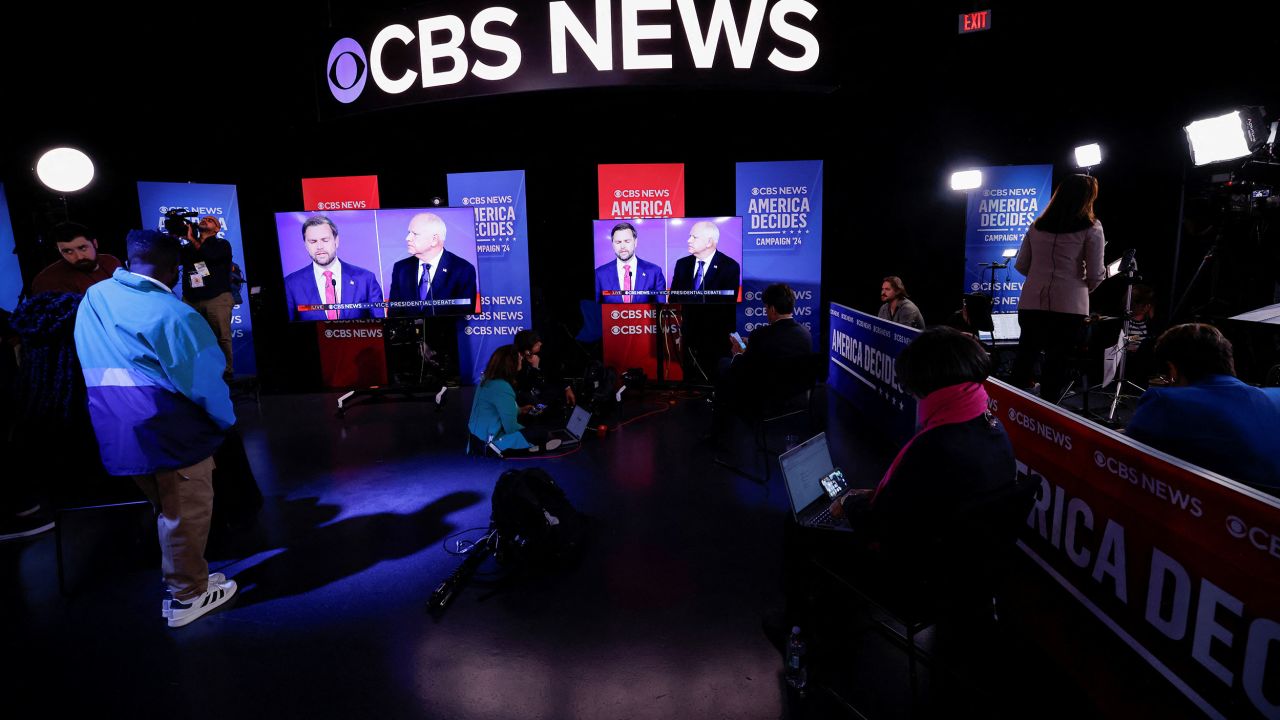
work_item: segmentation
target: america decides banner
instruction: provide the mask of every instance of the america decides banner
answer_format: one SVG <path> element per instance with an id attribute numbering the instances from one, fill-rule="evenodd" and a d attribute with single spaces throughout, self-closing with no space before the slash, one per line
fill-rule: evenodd
<path id="1" fill-rule="evenodd" d="M 211 215 L 219 218 L 223 229 L 220 235 L 231 244 L 234 262 L 239 265 L 248 285 L 251 277 L 243 249 L 236 185 L 154 182 L 140 182 L 138 188 L 143 225 L 164 232 L 164 213 L 172 208 L 184 208 L 202 215 Z M 252 320 L 246 304 L 234 306 L 231 319 L 233 364 L 236 375 L 256 375 L 256 360 L 253 342 Z M 180 283 L 175 292 L 181 293 Z"/>
<path id="2" fill-rule="evenodd" d="M 1041 492 L 1028 517 L 1019 547 L 1207 717 L 1280 717 L 1275 669 L 1280 661 L 1280 500 L 1185 463 L 991 379 L 986 386 L 1014 446 L 1019 475 L 1041 483 Z"/>
<path id="3" fill-rule="evenodd" d="M 916 399 L 903 388 L 896 377 L 895 362 L 902 349 L 920 334 L 919 330 L 888 321 L 836 303 L 830 303 L 829 383 L 838 394 L 852 403 L 862 414 L 880 419 L 878 423 L 892 439 L 903 443 L 915 433 Z"/>
<path id="4" fill-rule="evenodd" d="M 468 207 L 474 209 L 477 264 L 482 295 L 481 314 L 466 316 L 459 324 L 458 350 L 460 371 L 463 378 L 477 383 L 488 361 L 496 347 L 511 343 L 516 332 L 531 327 L 531 317 L 528 238 L 524 170 L 448 174 L 449 204 L 454 207 Z"/>
<path id="5" fill-rule="evenodd" d="M 316 321 L 316 332 L 321 364 L 322 381 L 329 388 L 350 388 L 379 386 L 387 382 L 382 319 Z M 303 204 L 307 211 L 322 214 L 335 211 L 380 209 L 378 178 L 373 176 L 302 178 Z"/>
<path id="6" fill-rule="evenodd" d="M 738 326 L 749 332 L 766 323 L 762 292 L 769 284 L 786 282 L 797 294 L 795 319 L 810 330 L 817 350 L 820 342 L 817 324 L 820 317 L 821 299 L 820 291 L 822 246 L 822 161 L 786 161 L 782 162 L 743 162 L 736 165 L 737 214 L 743 217 L 742 259 L 744 299 L 738 310 Z"/>
<path id="7" fill-rule="evenodd" d="M 991 269 L 980 264 L 1004 263 L 1003 252 L 1010 249 L 1016 251 L 1030 226 L 1047 205 L 1052 191 L 1052 165 L 981 167 L 983 187 L 968 192 L 966 220 L 964 292 L 991 293 Z M 996 269 L 992 314 L 1015 313 L 1024 277 L 1013 269 L 1013 259 L 1009 258 L 1007 269 Z"/>
<path id="8" fill-rule="evenodd" d="M 684 165 L 678 164 L 619 164 L 598 166 L 599 218 L 660 218 L 684 216 Z M 621 372 L 634 367 L 642 368 L 650 378 L 657 376 L 658 330 L 660 324 L 669 333 L 678 328 L 678 322 L 669 322 L 668 318 L 674 319 L 675 311 L 669 308 L 661 309 L 663 323 L 659 323 L 660 306 L 645 304 L 627 304 L 626 312 L 609 312 L 619 308 L 602 305 L 604 364 Z M 664 377 L 668 380 L 680 380 L 683 376 L 675 344 L 668 341 L 663 352 L 666 359 Z M 644 258 L 645 246 L 642 238 L 637 245 L 636 255 Z"/>
<path id="9" fill-rule="evenodd" d="M 995 380 L 985 382 L 994 410 L 1010 436 L 1020 478 L 1041 484 L 1018 544 L 1024 553 L 1207 717 L 1280 717 L 1274 670 L 1280 662 L 1280 500 L 1183 462 Z M 909 436 L 915 411 L 892 372 L 893 360 L 917 332 L 832 303 L 830 384 L 863 411 Z"/>

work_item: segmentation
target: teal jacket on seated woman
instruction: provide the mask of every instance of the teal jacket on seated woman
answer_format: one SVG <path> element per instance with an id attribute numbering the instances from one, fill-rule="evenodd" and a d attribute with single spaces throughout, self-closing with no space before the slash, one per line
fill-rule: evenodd
<path id="1" fill-rule="evenodd" d="M 506 380 L 494 379 L 484 381 L 477 387 L 468 426 L 471 433 L 481 440 L 488 440 L 492 435 L 492 441 L 499 450 L 526 449 L 531 445 L 520 432 L 524 427 L 517 421 L 519 410 L 514 389 Z"/>

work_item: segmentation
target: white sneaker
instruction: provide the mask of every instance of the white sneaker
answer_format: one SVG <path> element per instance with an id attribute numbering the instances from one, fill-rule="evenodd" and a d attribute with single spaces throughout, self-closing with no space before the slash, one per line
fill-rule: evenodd
<path id="1" fill-rule="evenodd" d="M 225 578 L 221 573 L 215 573 L 210 576 L 208 588 L 206 592 L 188 601 L 182 601 L 171 598 L 163 601 L 162 616 L 167 619 L 169 627 L 180 627 L 190 623 L 228 601 L 233 597 L 237 590 L 236 582 Z M 215 582 L 215 576 L 222 576 L 222 582 Z"/>

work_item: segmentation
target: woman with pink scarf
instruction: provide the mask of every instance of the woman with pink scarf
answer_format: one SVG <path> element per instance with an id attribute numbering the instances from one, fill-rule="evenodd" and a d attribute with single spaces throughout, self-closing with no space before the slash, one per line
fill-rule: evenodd
<path id="1" fill-rule="evenodd" d="M 973 595 L 961 592 L 963 586 L 986 587 L 991 553 L 1012 549 L 1019 513 L 1024 519 L 1031 495 L 1019 491 L 1013 449 L 982 384 L 990 372 L 991 359 L 973 337 L 944 326 L 927 330 L 902 351 L 896 363 L 897 377 L 918 399 L 916 434 L 903 446 L 874 490 L 852 490 L 832 504 L 832 514 L 849 516 L 852 526 L 863 536 L 875 559 L 884 562 L 884 570 L 910 580 L 912 589 L 927 586 L 945 596 Z"/>

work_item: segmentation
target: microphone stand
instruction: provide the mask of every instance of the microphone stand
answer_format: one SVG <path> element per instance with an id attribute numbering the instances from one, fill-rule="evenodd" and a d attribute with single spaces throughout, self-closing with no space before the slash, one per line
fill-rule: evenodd
<path id="1" fill-rule="evenodd" d="M 1012 258 L 1005 258 L 1003 262 L 979 263 L 978 267 L 989 268 L 991 273 L 991 278 L 989 286 L 989 294 L 991 298 L 992 311 L 992 315 L 995 315 L 996 301 L 996 271 L 1000 269 L 1007 269 Z M 991 333 L 991 339 L 993 351 L 996 345 L 996 335 L 993 322 Z"/>

